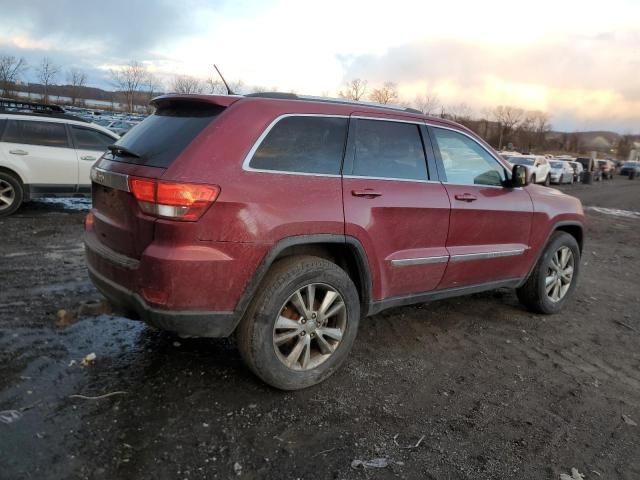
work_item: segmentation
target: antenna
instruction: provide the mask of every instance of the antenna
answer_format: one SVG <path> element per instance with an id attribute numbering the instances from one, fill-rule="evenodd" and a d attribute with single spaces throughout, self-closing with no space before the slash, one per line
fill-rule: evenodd
<path id="1" fill-rule="evenodd" d="M 216 65 L 214 63 L 214 67 L 221 79 L 225 86 L 227 90 L 227 94 L 230 95 L 235 95 L 235 94 L 230 88 L 225 79 Z"/>

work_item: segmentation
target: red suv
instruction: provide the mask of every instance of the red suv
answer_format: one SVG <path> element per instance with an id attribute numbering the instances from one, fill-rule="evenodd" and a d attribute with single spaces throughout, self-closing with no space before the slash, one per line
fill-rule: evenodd
<path id="1" fill-rule="evenodd" d="M 504 287 L 516 288 L 522 304 L 539 313 L 557 313 L 575 290 L 583 241 L 583 212 L 579 200 L 543 186 L 527 185 L 527 168 L 516 164 L 512 170 L 491 147 L 463 126 L 445 120 L 426 117 L 413 110 L 282 94 L 262 94 L 241 96 L 166 95 L 152 101 L 157 111 L 114 144 L 92 169 L 93 207 L 87 218 L 85 240 L 88 269 L 94 284 L 124 313 L 164 329 L 188 335 L 218 337 L 236 334 L 240 351 L 248 366 L 267 383 L 282 389 L 299 389 L 323 381 L 343 363 L 356 337 L 359 320 L 384 309 Z"/>

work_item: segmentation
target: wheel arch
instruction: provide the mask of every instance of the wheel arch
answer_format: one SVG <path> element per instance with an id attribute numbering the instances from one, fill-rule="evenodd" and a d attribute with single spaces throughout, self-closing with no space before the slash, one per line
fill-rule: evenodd
<path id="1" fill-rule="evenodd" d="M 0 172 L 8 174 L 14 176 L 21 184 L 24 188 L 25 183 L 21 175 L 16 171 L 10 168 L 2 166 L 0 166 Z"/>
<path id="2" fill-rule="evenodd" d="M 312 255 L 327 259 L 345 270 L 356 286 L 360 299 L 362 316 L 367 316 L 372 299 L 372 293 L 371 278 L 367 256 L 363 247 L 358 240 L 350 236 L 329 234 L 317 234 L 291 237 L 282 240 L 276 243 L 262 260 L 240 299 L 236 308 L 239 319 L 244 315 L 252 299 L 261 286 L 266 275 L 274 263 L 280 259 L 296 255 Z"/>

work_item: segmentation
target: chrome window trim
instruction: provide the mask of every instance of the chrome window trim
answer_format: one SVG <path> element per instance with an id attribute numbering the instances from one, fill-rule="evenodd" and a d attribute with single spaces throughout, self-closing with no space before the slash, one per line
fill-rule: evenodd
<path id="1" fill-rule="evenodd" d="M 110 171 L 94 166 L 92 166 L 90 175 L 93 182 L 98 184 L 118 190 L 129 192 L 129 188 L 128 175 Z"/>
<path id="2" fill-rule="evenodd" d="M 349 119 L 348 115 L 317 114 L 311 113 L 294 113 L 292 114 L 283 114 L 275 118 L 266 128 L 261 134 L 256 141 L 245 157 L 242 165 L 242 169 L 249 172 L 268 173 L 307 176 L 317 176 L 335 178 L 340 178 L 341 174 L 314 173 L 312 172 L 300 172 L 276 170 L 255 168 L 250 166 L 250 163 L 255 153 L 266 137 L 279 121 L 285 118 L 294 117 L 309 117 L 332 118 L 342 118 Z"/>
<path id="3" fill-rule="evenodd" d="M 408 266 L 418 265 L 433 264 L 445 263 L 449 261 L 449 255 L 443 255 L 445 256 L 421 257 L 411 258 L 395 259 L 391 260 L 391 264 L 395 267 Z"/>
<path id="4" fill-rule="evenodd" d="M 442 182 L 430 180 L 424 180 L 408 179 L 388 177 L 379 177 L 356 175 L 343 175 L 342 177 L 346 179 L 355 179 L 372 180 L 395 181 L 405 182 L 422 183 L 440 183 Z"/>
<path id="5" fill-rule="evenodd" d="M 486 259 L 500 258 L 504 257 L 517 256 L 523 254 L 525 251 L 524 247 L 519 249 L 517 249 L 498 251 L 477 253 L 463 254 L 452 255 L 449 260 L 452 262 L 459 262 L 475 260 Z"/>

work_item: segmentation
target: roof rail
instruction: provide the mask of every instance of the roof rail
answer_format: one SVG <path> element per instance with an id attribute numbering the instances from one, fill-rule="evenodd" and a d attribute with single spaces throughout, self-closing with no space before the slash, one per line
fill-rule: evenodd
<path id="1" fill-rule="evenodd" d="M 423 112 L 416 109 L 394 105 L 384 104 L 372 102 L 367 102 L 344 99 L 305 95 L 298 95 L 293 93 L 277 92 L 260 92 L 244 95 L 247 97 L 251 97 L 277 99 L 298 100 L 306 100 L 329 103 L 349 105 L 360 105 L 409 113 L 424 115 Z"/>
<path id="2" fill-rule="evenodd" d="M 64 109 L 60 106 L 12 99 L 4 98 L 0 98 L 0 113 L 11 114 L 20 114 L 44 116 L 74 120 L 88 123 L 86 120 L 80 117 L 66 113 Z"/>

